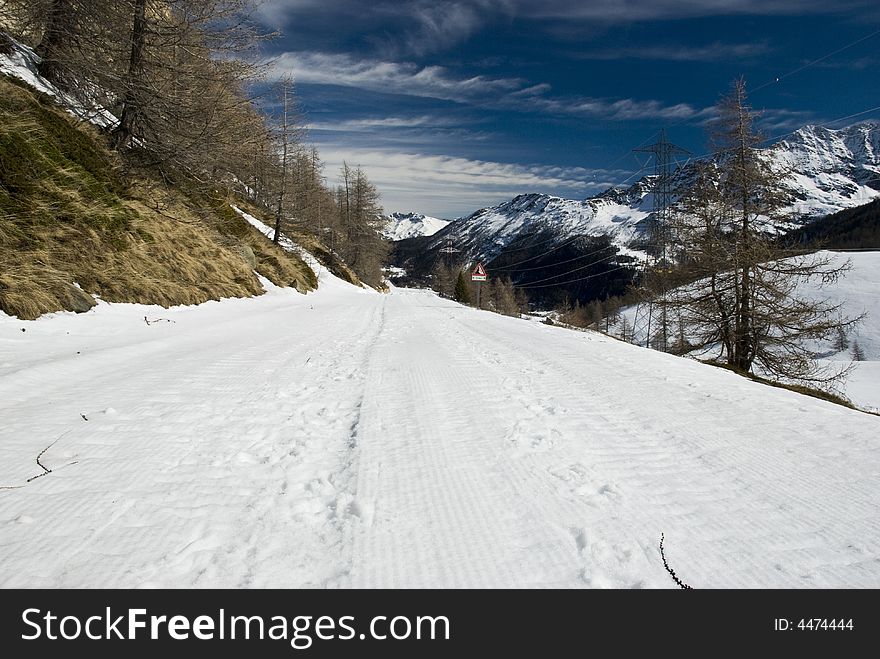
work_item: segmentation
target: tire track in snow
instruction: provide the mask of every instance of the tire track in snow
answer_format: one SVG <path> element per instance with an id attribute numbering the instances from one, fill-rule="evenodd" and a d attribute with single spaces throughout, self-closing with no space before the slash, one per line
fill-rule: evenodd
<path id="1" fill-rule="evenodd" d="M 348 485 L 342 475 L 351 462 L 350 431 L 356 410 L 351 395 L 364 386 L 357 367 L 369 342 L 361 339 L 375 330 L 376 299 L 359 296 L 349 302 L 361 305 L 362 315 L 339 306 L 321 310 L 327 320 L 321 333 L 294 320 L 301 311 L 281 309 L 237 323 L 225 323 L 215 340 L 177 325 L 174 336 L 164 338 L 165 369 L 144 368 L 141 347 L 118 351 L 117 363 L 97 376 L 86 369 L 69 372 L 61 382 L 48 382 L 40 393 L 48 400 L 81 387 L 82 396 L 96 406 L 110 403 L 120 411 L 114 418 L 89 413 L 90 424 L 64 444 L 82 457 L 81 472 L 34 483 L 36 497 L 0 498 L 0 521 L 25 520 L 7 527 L 0 581 L 3 585 L 90 586 L 320 586 L 338 578 L 346 564 L 346 551 L 336 519 L 335 502 Z M 31 555 L 54 556 L 35 575 Z M 55 408 L 46 418 L 47 427 L 57 422 Z M 61 554 L 52 550 L 60 541 L 70 548 Z M 62 540 L 75 527 L 77 543 Z"/>
<path id="2" fill-rule="evenodd" d="M 543 510 L 532 502 L 532 492 L 498 465 L 498 433 L 503 433 L 507 423 L 480 400 L 488 396 L 491 383 L 480 379 L 479 367 L 469 357 L 450 353 L 439 337 L 451 328 L 412 316 L 407 297 L 397 295 L 388 300 L 392 319 L 386 341 L 376 349 L 385 368 L 372 371 L 367 390 L 375 393 L 363 413 L 358 496 L 372 512 L 371 524 L 355 532 L 351 585 L 398 587 L 427 586 L 461 586 L 568 585 L 576 576 L 576 553 L 566 530 L 547 524 Z"/>
<path id="3" fill-rule="evenodd" d="M 834 435 L 836 427 L 878 425 L 866 416 L 823 403 L 830 439 L 818 447 L 818 454 L 830 451 L 832 463 L 815 453 L 804 455 L 799 434 L 792 431 L 790 407 L 779 407 L 778 422 L 751 422 L 750 408 L 739 401 L 741 396 L 764 399 L 762 388 L 727 373 L 688 363 L 684 367 L 700 370 L 694 380 L 671 376 L 646 378 L 643 359 L 669 360 L 669 373 L 677 373 L 682 360 L 668 356 L 638 353 L 635 349 L 604 338 L 572 333 L 563 343 L 555 339 L 549 352 L 537 341 L 526 347 L 515 339 L 524 335 L 501 329 L 505 320 L 489 317 L 486 323 L 466 325 L 470 345 L 502 346 L 515 354 L 527 350 L 546 363 L 546 368 L 526 367 L 529 392 L 535 397 L 545 394 L 558 402 L 566 400 L 568 391 L 580 390 L 586 402 L 572 401 L 571 409 L 613 410 L 613 415 L 593 412 L 596 422 L 587 420 L 586 430 L 606 425 L 620 433 L 616 441 L 583 442 L 581 448 L 593 471 L 617 491 L 604 516 L 588 517 L 586 527 L 596 538 L 621 538 L 622 555 L 633 555 L 633 538 L 653 566 L 656 549 L 649 537 L 662 526 L 674 532 L 676 552 L 684 547 L 692 563 L 687 569 L 693 585 L 735 587 L 775 584 L 813 587 L 847 582 L 844 575 L 878 567 L 870 553 L 877 547 L 877 517 L 870 518 L 871 498 L 869 480 L 857 482 L 836 470 L 834 460 L 849 453 L 871 459 L 870 444 L 849 446 Z M 832 490 L 819 495 L 811 485 L 815 472 L 839 474 Z M 614 567 L 615 547 L 598 547 L 599 559 Z M 712 418 L 736 418 L 737 430 L 706 424 Z M 790 405 L 809 404 L 796 394 L 775 392 Z M 824 561 L 815 561 L 817 546 L 838 547 L 824 552 Z M 872 540 L 852 531 L 867 525 Z M 692 391 L 695 383 L 708 390 L 701 396 Z M 589 374 L 575 370 L 574 365 L 593 368 Z M 791 537 L 787 544 L 779 541 L 782 534 Z M 792 547 L 815 548 L 793 552 Z M 563 377 L 546 377 L 543 371 Z M 781 502 L 772 508 L 767 501 Z"/>

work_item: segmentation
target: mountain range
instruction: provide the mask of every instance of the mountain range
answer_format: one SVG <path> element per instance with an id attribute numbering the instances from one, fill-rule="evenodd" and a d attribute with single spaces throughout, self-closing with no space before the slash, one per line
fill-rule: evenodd
<path id="1" fill-rule="evenodd" d="M 462 261 L 490 261 L 514 242 L 540 235 L 542 241 L 552 247 L 554 241 L 560 243 L 574 236 L 606 237 L 624 253 L 639 256 L 654 203 L 651 192 L 653 176 L 648 175 L 626 188 L 612 188 L 583 200 L 573 200 L 537 193 L 523 194 L 495 206 L 481 209 L 469 216 L 457 219 L 435 232 L 418 234 L 418 224 L 407 225 L 400 222 L 395 226 L 404 227 L 399 236 L 430 235 L 432 239 L 421 246 L 421 250 L 435 252 L 451 237 Z M 788 209 L 792 221 L 777 229 L 786 230 L 793 229 L 835 212 L 869 203 L 880 196 L 880 122 L 862 122 L 837 130 L 813 125 L 805 126 L 763 151 L 794 200 Z M 685 165 L 676 175 L 682 178 L 688 176 L 690 165 Z"/>

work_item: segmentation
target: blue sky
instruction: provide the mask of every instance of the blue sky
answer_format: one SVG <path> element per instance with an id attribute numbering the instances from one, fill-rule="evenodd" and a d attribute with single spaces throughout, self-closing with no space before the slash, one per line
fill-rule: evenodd
<path id="1" fill-rule="evenodd" d="M 665 126 L 672 141 L 699 155 L 706 151 L 705 125 L 712 117 L 714 105 L 738 75 L 747 78 L 754 107 L 764 111 L 761 125 L 768 136 L 781 135 L 806 123 L 824 123 L 860 112 L 856 118 L 829 124 L 831 128 L 880 116 L 880 111 L 861 112 L 880 104 L 880 4 L 872 0 L 501 0 L 264 0 L 259 20 L 283 34 L 266 49 L 276 75 L 289 74 L 294 78 L 310 141 L 320 149 L 331 185 L 343 160 L 363 167 L 380 191 L 386 211 L 416 211 L 440 217 L 455 218 L 528 191 L 582 198 L 634 177 L 640 165 L 629 150 L 649 141 Z"/>

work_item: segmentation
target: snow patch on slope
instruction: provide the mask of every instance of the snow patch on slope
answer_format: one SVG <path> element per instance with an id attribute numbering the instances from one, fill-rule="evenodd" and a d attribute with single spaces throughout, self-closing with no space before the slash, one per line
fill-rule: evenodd
<path id="1" fill-rule="evenodd" d="M 31 48 L 6 35 L 14 50 L 11 54 L 0 53 L 0 74 L 4 74 L 22 81 L 38 91 L 54 98 L 60 105 L 77 118 L 87 121 L 102 128 L 108 128 L 116 125 L 119 119 L 102 107 L 93 108 L 84 106 L 81 101 L 69 94 L 60 90 L 54 85 L 40 75 L 37 68 L 41 59 Z"/>
<path id="2" fill-rule="evenodd" d="M 622 252 L 642 256 L 644 255 L 627 248 L 644 230 L 643 222 L 650 213 L 620 194 L 598 197 L 580 201 L 539 194 L 525 194 L 494 207 L 483 209 L 464 219 L 458 220 L 431 244 L 431 248 L 439 248 L 447 236 L 451 234 L 456 245 L 470 260 L 487 261 L 498 255 L 508 244 L 523 236 L 549 233 L 559 242 L 576 235 L 597 236 L 609 236 Z"/>
<path id="3" fill-rule="evenodd" d="M 320 285 L 345 286 L 354 286 L 335 275 L 315 257 L 312 253 L 282 234 L 279 238 L 278 245 L 286 251 L 297 254 L 313 271 Z M 231 204 L 232 209 L 251 225 L 259 231 L 271 241 L 274 239 L 275 232 L 274 228 L 268 226 L 255 217 L 236 206 Z M 358 287 L 354 288 L 368 288 L 366 287 Z"/>
<path id="4" fill-rule="evenodd" d="M 831 129 L 820 126 L 805 126 L 786 139 L 764 151 L 778 169 L 789 173 L 783 182 L 796 199 L 789 210 L 800 217 L 819 217 L 848 208 L 865 204 L 880 196 L 880 123 L 871 121 L 858 123 L 841 129 Z"/>
<path id="5" fill-rule="evenodd" d="M 467 217 L 457 220 L 430 245 L 430 249 L 438 249 L 448 234 L 467 259 L 489 261 L 515 239 L 543 232 L 554 237 L 557 243 L 577 235 L 608 236 L 624 253 L 645 258 L 637 243 L 647 237 L 648 219 L 653 210 L 654 199 L 651 190 L 654 176 L 646 176 L 627 188 L 613 188 L 585 200 L 572 200 L 541 194 L 525 194 L 493 207 L 482 209 Z M 789 138 L 763 150 L 794 200 L 786 211 L 792 218 L 791 222 L 777 226 L 766 226 L 770 232 L 791 229 L 830 213 L 867 203 L 880 196 L 880 136 L 880 123 L 864 122 L 836 130 L 807 125 Z M 686 166 L 677 173 L 675 185 L 686 184 L 693 169 Z"/>

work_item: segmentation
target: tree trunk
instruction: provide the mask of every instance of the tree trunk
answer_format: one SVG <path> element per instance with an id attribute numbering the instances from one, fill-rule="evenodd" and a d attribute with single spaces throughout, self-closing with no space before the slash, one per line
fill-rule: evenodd
<path id="1" fill-rule="evenodd" d="M 62 89 L 66 87 L 63 74 L 62 61 L 64 46 L 75 38 L 76 14 L 71 0 L 52 0 L 49 10 L 42 38 L 35 51 L 41 58 L 38 68 L 39 74 Z"/>
<path id="2" fill-rule="evenodd" d="M 138 88 L 142 83 L 143 58 L 146 41 L 146 0 L 135 0 L 134 16 L 129 65 L 126 82 L 126 89 L 120 122 L 113 134 L 114 147 L 118 150 L 127 147 L 131 142 L 140 109 L 138 102 Z"/>
<path id="3" fill-rule="evenodd" d="M 738 87 L 739 125 L 738 139 L 739 143 L 741 203 L 742 208 L 741 239 L 741 269 L 739 316 L 735 362 L 736 367 L 746 372 L 750 371 L 752 363 L 751 350 L 751 284 L 750 223 L 750 196 L 752 185 L 758 184 L 749 180 L 751 174 L 748 170 L 748 149 L 745 110 L 742 89 Z"/>
<path id="4" fill-rule="evenodd" d="M 282 156 L 281 179 L 276 211 L 275 224 L 275 229 L 273 239 L 274 243 L 278 245 L 282 228 L 284 205 L 284 197 L 286 192 L 287 182 L 288 144 L 289 139 L 288 128 L 288 104 L 289 82 L 285 80 L 284 85 L 283 114 L 282 133 Z"/>

